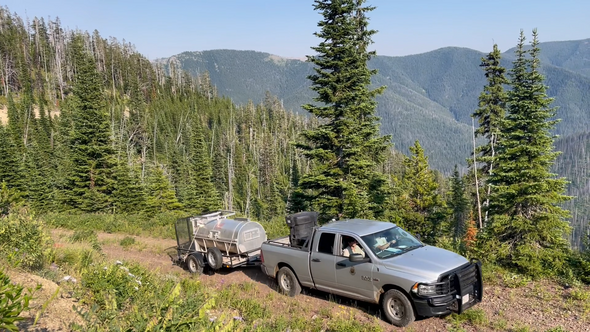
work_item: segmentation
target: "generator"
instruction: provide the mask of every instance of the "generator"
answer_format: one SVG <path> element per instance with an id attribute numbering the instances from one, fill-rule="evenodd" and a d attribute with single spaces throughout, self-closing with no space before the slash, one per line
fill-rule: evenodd
<path id="1" fill-rule="evenodd" d="M 304 247 L 312 233 L 313 229 L 317 224 L 319 213 L 317 212 L 309 212 L 301 212 L 289 215 L 286 218 L 286 223 L 290 230 L 289 239 L 291 246 L 296 247 Z"/>

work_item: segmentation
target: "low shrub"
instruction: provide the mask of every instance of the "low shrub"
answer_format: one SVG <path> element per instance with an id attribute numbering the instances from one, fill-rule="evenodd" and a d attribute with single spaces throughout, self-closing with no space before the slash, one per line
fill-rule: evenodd
<path id="1" fill-rule="evenodd" d="M 29 302 L 31 299 L 34 291 L 30 289 L 26 289 L 18 284 L 13 284 L 8 276 L 2 271 L 0 271 L 0 331 L 8 330 L 9 331 L 19 331 L 15 323 L 22 320 L 25 318 L 19 316 L 22 312 L 28 310 L 29 306 Z"/>
<path id="2" fill-rule="evenodd" d="M 448 321 L 452 322 L 455 327 L 460 327 L 464 323 L 468 323 L 476 327 L 481 326 L 485 326 L 488 322 L 485 312 L 481 309 L 476 308 L 467 310 L 460 315 L 454 313 L 448 316 L 447 319 Z"/>
<path id="3" fill-rule="evenodd" d="M 0 218 L 0 252 L 12 266 L 20 266 L 29 269 L 39 269 L 44 265 L 48 257 L 51 256 L 51 240 L 48 234 L 44 231 L 45 227 L 44 223 L 30 215 L 25 208 L 15 209 L 11 210 L 9 214 Z"/>
<path id="4" fill-rule="evenodd" d="M 136 243 L 135 238 L 127 236 L 126 237 L 122 239 L 119 243 L 122 247 L 127 248 L 128 248 L 134 244 Z"/>
<path id="5" fill-rule="evenodd" d="M 76 230 L 70 237 L 70 241 L 74 243 L 77 242 L 86 242 L 91 243 L 98 240 L 97 235 L 95 231 L 93 230 L 87 229 L 83 229 L 81 230 Z"/>
<path id="6" fill-rule="evenodd" d="M 150 217 L 140 214 L 135 215 L 103 214 L 77 214 L 49 213 L 42 215 L 42 220 L 49 225 L 53 227 L 74 230 L 90 230 L 100 232 L 129 234 L 130 235 L 140 235 L 153 236 L 157 233 L 157 237 L 175 239 L 174 227 L 174 223 L 178 218 L 186 216 L 186 213 L 175 211 L 162 213 Z"/>

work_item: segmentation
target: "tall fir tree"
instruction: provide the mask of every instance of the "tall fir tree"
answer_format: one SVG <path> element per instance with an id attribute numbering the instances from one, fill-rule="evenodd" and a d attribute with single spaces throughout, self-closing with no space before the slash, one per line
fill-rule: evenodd
<path id="1" fill-rule="evenodd" d="M 477 119 L 479 126 L 475 131 L 475 135 L 485 139 L 485 144 L 478 147 L 475 152 L 474 160 L 480 174 L 478 184 L 484 184 L 476 190 L 484 189 L 482 194 L 484 209 L 486 210 L 485 217 L 486 224 L 488 217 L 487 209 L 489 205 L 491 186 L 486 180 L 493 171 L 493 161 L 495 156 L 501 129 L 501 124 L 506 112 L 507 94 L 504 87 L 509 83 L 505 75 L 506 69 L 500 64 L 501 54 L 497 44 L 493 44 L 493 50 L 487 56 L 482 58 L 480 66 L 484 70 L 487 83 L 484 88 L 479 97 L 478 109 L 472 115 L 473 118 Z"/>
<path id="2" fill-rule="evenodd" d="M 368 29 L 368 19 L 365 15 L 375 7 L 363 6 L 365 0 L 315 0 L 314 8 L 324 17 L 318 24 L 320 30 L 314 34 L 322 40 L 317 47 L 311 47 L 318 55 L 308 56 L 308 60 L 315 65 L 315 74 L 308 76 L 312 83 L 311 89 L 318 94 L 314 99 L 317 103 L 302 106 L 321 121 L 317 128 L 302 132 L 304 141 L 296 145 L 303 150 L 303 155 L 312 161 L 312 168 L 310 172 L 302 176 L 299 186 L 301 191 L 305 192 L 313 208 L 319 211 L 323 220 L 341 217 L 357 217 L 370 218 L 375 216 L 375 211 L 380 211 L 379 206 L 373 201 L 373 197 L 379 197 L 378 193 L 386 191 L 384 175 L 376 171 L 376 166 L 384 161 L 385 152 L 390 143 L 390 136 L 379 136 L 379 118 L 375 116 L 376 101 L 375 97 L 383 91 L 385 87 L 370 90 L 371 76 L 376 74 L 377 70 L 370 70 L 367 65 L 370 58 L 377 54 L 373 51 L 368 51 L 368 47 L 372 42 L 371 36 L 377 31 Z"/>
<path id="3" fill-rule="evenodd" d="M 183 203 L 186 208 L 200 213 L 204 212 L 213 211 L 221 208 L 221 201 L 218 193 L 213 184 L 212 177 L 211 158 L 209 157 L 208 150 L 204 135 L 203 129 L 195 116 L 190 137 L 190 155 L 187 164 L 188 168 L 187 191 Z"/>
<path id="4" fill-rule="evenodd" d="M 140 180 L 139 172 L 133 170 L 125 162 L 121 162 L 115 167 L 113 175 L 116 185 L 112 193 L 111 198 L 115 213 L 127 214 L 142 213 L 146 206 L 146 197 L 145 192 Z"/>
<path id="5" fill-rule="evenodd" d="M 404 172 L 401 183 L 403 189 L 401 194 L 397 197 L 393 208 L 402 211 L 401 220 L 397 222 L 402 225 L 409 231 L 415 234 L 420 234 L 424 241 L 428 243 L 435 244 L 437 237 L 443 233 L 443 229 L 442 224 L 445 219 L 447 214 L 446 205 L 439 192 L 439 185 L 436 180 L 436 175 L 429 167 L 428 162 L 428 158 L 424 153 L 423 149 L 417 140 L 414 145 L 409 148 L 412 156 L 404 158 Z"/>
<path id="6" fill-rule="evenodd" d="M 498 149 L 495 161 L 496 166 L 490 178 L 493 189 L 490 205 L 491 222 L 486 231 L 486 241 L 494 245 L 493 249 L 501 263 L 516 267 L 529 274 L 538 276 L 551 271 L 559 271 L 563 266 L 567 252 L 567 243 L 565 236 L 569 229 L 567 219 L 569 213 L 558 205 L 570 198 L 564 195 L 567 181 L 556 177 L 550 170 L 558 154 L 553 147 L 554 136 L 550 132 L 559 120 L 552 120 L 556 114 L 556 108 L 550 106 L 554 99 L 547 96 L 544 76 L 540 73 L 539 46 L 537 31 L 533 29 L 533 38 L 530 50 L 524 50 L 525 35 L 521 31 L 510 76 L 512 89 L 508 93 L 509 112 L 502 124 L 502 135 L 498 143 Z"/>
<path id="7" fill-rule="evenodd" d="M 39 118 L 31 119 L 25 163 L 27 175 L 28 197 L 30 206 L 37 212 L 45 212 L 57 209 L 56 188 L 56 182 L 58 163 L 55 157 L 55 152 L 51 143 L 52 127 L 52 120 L 46 115 L 44 103 L 40 101 L 38 110 Z"/>
<path id="8" fill-rule="evenodd" d="M 55 177 L 54 170 L 54 161 L 51 157 L 50 151 L 43 149 L 35 138 L 29 144 L 26 160 L 27 174 L 27 196 L 30 206 L 37 212 L 44 212 L 52 210 L 55 206 L 55 190 L 54 181 Z"/>
<path id="9" fill-rule="evenodd" d="M 183 205 L 178 202 L 173 187 L 161 168 L 157 166 L 155 166 L 148 171 L 148 175 L 146 181 L 147 194 L 145 211 L 147 215 L 153 215 L 158 213 L 181 209 Z"/>
<path id="10" fill-rule="evenodd" d="M 450 231 L 456 241 L 462 239 L 467 229 L 467 224 L 469 209 L 469 202 L 466 196 L 466 191 L 464 182 L 462 177 L 460 176 L 457 165 L 455 165 L 454 171 L 450 181 L 451 182 L 450 191 L 450 196 L 447 203 L 452 212 L 452 221 Z"/>
<path id="11" fill-rule="evenodd" d="M 16 144 L 14 142 L 14 136 L 9 134 L 9 130 L 0 124 L 0 183 L 4 182 L 8 188 L 17 191 L 21 197 L 26 194 L 26 174 L 23 161 Z"/>
<path id="12" fill-rule="evenodd" d="M 114 191 L 113 170 L 115 166 L 114 153 L 112 145 L 110 125 L 107 111 L 105 110 L 101 82 L 93 57 L 84 50 L 82 36 L 75 36 L 72 42 L 73 57 L 76 70 L 71 106 L 73 129 L 69 136 L 72 151 L 71 155 L 73 167 L 68 179 L 69 185 L 66 204 L 74 209 L 89 212 L 106 212 L 111 210 L 110 194 Z"/>

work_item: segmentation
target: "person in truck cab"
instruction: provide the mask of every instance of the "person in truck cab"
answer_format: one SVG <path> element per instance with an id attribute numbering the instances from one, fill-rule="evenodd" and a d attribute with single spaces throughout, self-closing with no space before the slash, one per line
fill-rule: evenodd
<path id="1" fill-rule="evenodd" d="M 393 237 L 393 239 L 389 241 L 388 242 L 387 238 L 383 236 L 384 237 L 379 237 L 375 239 L 375 251 L 380 251 L 385 250 L 389 248 L 393 245 L 397 243 L 397 241 L 396 237 Z"/>
<path id="2" fill-rule="evenodd" d="M 365 253 L 361 246 L 359 246 L 357 242 L 354 238 L 350 237 L 348 237 L 348 246 L 342 250 L 342 256 L 347 257 L 349 257 L 351 253 L 360 254 L 364 257 L 365 257 Z"/>

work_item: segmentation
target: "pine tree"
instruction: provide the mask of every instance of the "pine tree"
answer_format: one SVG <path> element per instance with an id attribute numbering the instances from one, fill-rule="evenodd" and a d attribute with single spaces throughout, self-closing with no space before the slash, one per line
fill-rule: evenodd
<path id="1" fill-rule="evenodd" d="M 29 204 L 36 212 L 44 212 L 49 211 L 55 207 L 55 190 L 54 181 L 55 177 L 53 168 L 54 164 L 47 150 L 42 149 L 36 140 L 32 140 L 29 146 L 26 159 L 27 173 L 27 189 Z"/>
<path id="2" fill-rule="evenodd" d="M 14 189 L 22 195 L 26 194 L 26 174 L 23 163 L 22 158 L 16 145 L 13 138 L 14 136 L 9 134 L 9 131 L 0 124 L 0 182 L 4 182 L 9 189 Z"/>
<path id="3" fill-rule="evenodd" d="M 479 169 L 480 175 L 478 183 L 484 183 L 485 193 L 483 196 L 485 210 L 489 205 L 489 198 L 491 187 L 486 180 L 489 175 L 493 172 L 493 161 L 498 143 L 498 139 L 500 134 L 501 122 L 505 116 L 507 97 L 504 86 L 508 84 L 508 80 L 505 76 L 506 69 L 500 65 L 501 53 L 496 44 L 493 44 L 493 51 L 483 58 L 482 57 L 480 66 L 485 71 L 485 75 L 487 82 L 479 97 L 478 109 L 471 115 L 478 120 L 479 126 L 475 132 L 476 136 L 485 137 L 486 143 L 476 149 L 476 154 L 474 158 Z M 485 221 L 487 222 L 487 210 Z"/>
<path id="4" fill-rule="evenodd" d="M 187 165 L 189 168 L 187 183 L 188 181 L 188 192 L 183 203 L 186 208 L 194 210 L 200 213 L 217 210 L 221 207 L 221 203 L 219 195 L 212 182 L 212 176 L 211 161 L 205 141 L 203 130 L 200 125 L 194 121 L 190 139 L 190 148 L 191 152 Z"/>
<path id="5" fill-rule="evenodd" d="M 289 181 L 291 186 L 293 189 L 287 203 L 287 209 L 289 213 L 295 213 L 308 210 L 309 208 L 309 202 L 307 201 L 305 193 L 301 190 L 299 186 L 300 178 L 300 171 L 295 161 L 291 167 L 291 172 Z"/>
<path id="6" fill-rule="evenodd" d="M 442 231 L 442 223 L 446 216 L 446 205 L 441 196 L 438 192 L 439 186 L 436 180 L 435 173 L 429 169 L 428 158 L 424 155 L 424 151 L 417 140 L 414 145 L 410 148 L 411 156 L 404 159 L 404 173 L 402 178 L 403 190 L 402 198 L 397 200 L 396 207 L 405 211 L 402 217 L 403 225 L 407 230 L 416 234 L 420 234 L 426 242 L 434 244 L 437 237 L 441 235 Z"/>
<path id="7" fill-rule="evenodd" d="M 148 176 L 146 182 L 147 191 L 146 208 L 145 207 L 146 214 L 151 215 L 158 213 L 181 209 L 182 205 L 177 200 L 174 190 L 169 181 L 160 167 L 155 167 L 148 172 Z"/>
<path id="8" fill-rule="evenodd" d="M 308 60 L 315 65 L 315 74 L 308 76 L 312 83 L 311 89 L 318 94 L 314 99 L 318 104 L 307 104 L 302 107 L 319 119 L 321 124 L 315 129 L 304 131 L 302 135 L 305 141 L 296 145 L 303 150 L 304 156 L 313 161 L 311 171 L 303 176 L 299 184 L 314 208 L 318 210 L 323 220 L 340 217 L 373 217 L 375 211 L 380 209 L 372 198 L 379 192 L 385 191 L 384 176 L 376 171 L 376 166 L 384 161 L 384 156 L 390 140 L 389 136 L 379 136 L 378 123 L 379 119 L 374 115 L 376 106 L 375 97 L 383 91 L 385 87 L 370 90 L 371 77 L 377 71 L 368 69 L 367 62 L 377 53 L 366 50 L 372 42 L 371 37 L 377 31 L 368 29 L 368 20 L 366 16 L 374 7 L 363 7 L 364 0 L 316 0 L 314 8 L 320 12 L 324 19 L 317 24 L 322 30 L 314 34 L 322 40 L 314 49 L 318 55 L 308 56 Z"/>
<path id="9" fill-rule="evenodd" d="M 116 213 L 128 214 L 139 213 L 143 212 L 146 204 L 146 197 L 137 172 L 133 172 L 128 165 L 124 163 L 121 163 L 114 168 L 114 178 L 116 182 L 116 186 L 112 193 L 111 198 Z"/>
<path id="10" fill-rule="evenodd" d="M 452 211 L 452 218 L 453 222 L 451 225 L 451 231 L 455 239 L 458 240 L 462 238 L 466 231 L 467 227 L 466 222 L 467 222 L 469 202 L 465 194 L 465 185 L 459 173 L 457 165 L 456 165 L 451 179 L 450 198 L 448 202 L 448 206 Z"/>
<path id="11" fill-rule="evenodd" d="M 550 106 L 553 99 L 546 96 L 546 88 L 543 75 L 539 72 L 539 44 L 536 30 L 533 30 L 533 38 L 530 50 L 526 51 L 524 45 L 525 38 L 522 31 L 515 51 L 516 55 L 510 75 L 512 88 L 508 94 L 509 111 L 502 125 L 502 135 L 499 141 L 495 168 L 490 178 L 493 189 L 490 205 L 491 224 L 487 230 L 487 240 L 494 245 L 500 262 L 510 266 L 515 266 L 532 275 L 539 275 L 558 270 L 563 266 L 568 247 L 564 236 L 570 230 L 566 219 L 569 213 L 557 205 L 569 199 L 565 194 L 566 180 L 549 172 L 558 154 L 553 147 L 554 136 L 550 132 L 559 120 L 550 120 L 556 115 L 556 108 Z"/>
<path id="12" fill-rule="evenodd" d="M 101 81 L 92 56 L 86 53 L 83 48 L 83 39 L 79 36 L 75 36 L 73 42 L 73 55 L 76 68 L 75 80 L 73 90 L 72 113 L 73 130 L 70 134 L 70 141 L 72 153 L 73 170 L 68 179 L 70 192 L 67 198 L 69 207 L 89 212 L 109 211 L 112 207 L 109 197 L 114 188 L 112 171 L 115 165 L 111 140 L 110 126 L 107 113 L 104 107 Z"/>

